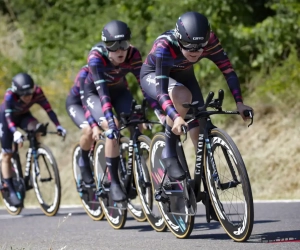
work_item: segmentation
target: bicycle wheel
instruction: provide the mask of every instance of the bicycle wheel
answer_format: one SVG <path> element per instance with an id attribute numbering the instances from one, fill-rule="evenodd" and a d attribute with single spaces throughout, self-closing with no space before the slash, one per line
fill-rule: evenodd
<path id="1" fill-rule="evenodd" d="M 2 154 L 0 154 L 0 174 L 1 198 L 5 207 L 9 214 L 14 215 L 19 215 L 21 212 L 24 206 L 16 207 L 9 204 L 9 193 L 8 189 L 5 185 L 2 178 Z M 11 157 L 12 169 L 12 174 L 13 182 L 16 192 L 18 196 L 20 195 L 23 199 L 24 201 L 25 195 L 25 184 L 24 179 L 20 177 L 19 170 L 18 172 L 16 161 L 12 158 Z"/>
<path id="2" fill-rule="evenodd" d="M 104 215 L 100 204 L 97 196 L 96 195 L 96 188 L 86 188 L 80 184 L 82 184 L 82 182 L 81 173 L 78 165 L 78 161 L 80 156 L 80 148 L 79 143 L 74 146 L 74 147 L 72 155 L 72 170 L 76 188 L 77 192 L 78 190 L 79 197 L 84 209 L 89 217 L 95 221 L 99 221 L 103 219 Z M 92 168 L 92 163 L 91 166 Z"/>
<path id="3" fill-rule="evenodd" d="M 140 166 L 142 173 L 140 171 L 136 156 L 136 153 L 134 153 L 134 160 L 135 158 L 133 170 L 135 182 L 137 189 L 138 195 L 139 195 L 144 213 L 148 221 L 153 228 L 155 230 L 159 232 L 165 231 L 167 227 L 159 211 L 156 200 L 154 204 L 154 197 L 152 189 L 151 178 L 149 174 L 150 162 L 150 148 L 151 140 L 146 136 L 142 135 L 138 137 L 138 142 L 140 161 Z"/>
<path id="4" fill-rule="evenodd" d="M 170 199 L 170 207 L 167 202 L 158 202 L 158 207 L 164 219 L 165 223 L 172 233 L 178 238 L 187 238 L 191 233 L 193 229 L 195 216 L 189 214 L 189 210 L 187 206 L 184 201 L 184 197 L 173 197 L 175 196 L 166 197 L 164 193 L 165 198 Z M 165 138 L 163 133 L 157 133 L 152 139 L 150 150 L 150 167 L 152 188 L 154 194 L 159 189 L 164 173 L 164 167 L 161 158 L 162 151 L 165 146 Z M 168 185 L 169 179 L 166 175 L 164 181 L 163 187 L 164 186 L 166 190 L 168 188 L 174 190 L 174 185 Z M 194 204 L 196 204 L 196 199 L 193 191 L 190 187 L 189 192 L 190 201 Z M 175 188 L 182 191 L 184 187 L 177 183 Z M 181 214 L 177 214 L 173 212 L 171 212 L 178 208 L 181 212 Z"/>
<path id="5" fill-rule="evenodd" d="M 146 216 L 142 208 L 141 202 L 138 195 L 137 196 L 136 184 L 132 177 L 132 183 L 128 185 L 131 185 L 129 195 L 127 206 L 128 210 L 135 219 L 136 220 L 140 222 L 146 221 Z M 129 143 L 130 141 L 128 137 L 122 137 L 120 140 L 121 157 L 120 164 L 124 164 L 124 165 L 128 170 L 128 165 L 129 147 Z M 120 168 L 122 167 L 121 165 Z"/>
<path id="6" fill-rule="evenodd" d="M 211 202 L 222 226 L 228 235 L 235 241 L 241 242 L 246 240 L 250 237 L 253 227 L 254 213 L 252 193 L 250 183 L 245 165 L 237 147 L 233 141 L 225 131 L 217 128 L 212 130 L 209 136 L 210 138 L 210 147 L 206 146 L 204 158 L 204 165 L 206 180 L 208 187 Z M 217 185 L 215 179 L 219 178 L 221 184 Z M 215 165 L 216 172 L 212 169 Z"/>
<path id="7" fill-rule="evenodd" d="M 50 149 L 46 145 L 40 144 L 37 150 L 37 166 L 34 161 L 31 168 L 33 186 L 37 199 L 44 214 L 48 216 L 52 216 L 56 215 L 60 205 L 61 197 L 61 186 L 59 172 L 56 161 Z"/>
<path id="8" fill-rule="evenodd" d="M 95 144 L 94 155 L 94 165 L 97 191 L 105 196 L 100 196 L 99 201 L 105 216 L 110 225 L 115 229 L 120 229 L 124 227 L 127 217 L 127 209 L 122 209 L 118 208 L 117 204 L 110 198 L 110 194 L 102 188 L 110 188 L 110 176 L 108 173 L 108 168 L 106 168 L 105 153 L 105 140 L 101 139 Z"/>

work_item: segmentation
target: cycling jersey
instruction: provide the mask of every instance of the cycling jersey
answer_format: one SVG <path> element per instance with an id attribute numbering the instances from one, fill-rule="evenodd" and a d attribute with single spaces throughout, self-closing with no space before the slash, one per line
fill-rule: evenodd
<path id="1" fill-rule="evenodd" d="M 89 72 L 88 65 L 84 65 L 76 75 L 74 83 L 69 92 L 66 101 L 66 109 L 69 115 L 77 127 L 81 128 L 90 120 L 91 123 L 95 123 L 95 122 L 89 111 L 88 111 L 86 107 L 86 103 L 84 101 L 84 83 Z"/>
<path id="2" fill-rule="evenodd" d="M 86 66 L 83 66 L 76 76 L 74 83 L 69 92 L 68 96 L 72 97 L 72 100 L 76 101 L 76 103 L 81 103 L 80 97 L 82 96 L 83 99 L 83 90 L 84 82 L 88 74 L 88 65 L 84 65 Z"/>
<path id="3" fill-rule="evenodd" d="M 100 45 L 91 49 L 88 58 L 89 73 L 86 80 L 84 88 L 84 98 L 88 108 L 89 108 L 93 105 L 90 100 L 89 97 L 94 94 L 99 95 L 102 109 L 102 113 L 109 123 L 114 124 L 113 119 L 113 114 L 112 110 L 113 106 L 110 92 L 118 93 L 122 94 L 123 91 L 128 90 L 128 86 L 125 75 L 131 72 L 140 84 L 140 69 L 142 65 L 142 61 L 140 53 L 136 48 L 131 45 L 127 51 L 127 54 L 124 62 L 116 66 L 112 64 L 108 57 L 108 52 L 104 45 Z M 156 102 L 145 96 L 153 109 L 157 106 Z M 96 123 L 90 123 L 91 127 L 96 126 Z M 98 121 L 99 117 L 93 117 Z"/>
<path id="4" fill-rule="evenodd" d="M 196 63 L 202 59 L 206 58 L 214 62 L 223 74 L 236 102 L 242 102 L 242 96 L 237 75 L 234 71 L 226 53 L 224 51 L 216 35 L 212 31 L 208 43 L 202 50 L 202 54 L 196 62 L 190 62 L 182 54 L 180 46 L 174 35 L 174 30 L 171 30 L 164 33 L 155 40 L 154 44 L 143 65 L 141 71 L 141 79 L 154 73 L 155 71 L 155 79 L 146 79 L 149 83 L 154 81 L 156 86 L 157 99 L 160 105 L 170 118 L 174 120 L 179 115 L 175 109 L 173 104 L 168 94 L 169 78 L 176 75 L 177 76 L 189 70 Z"/>
<path id="5" fill-rule="evenodd" d="M 16 130 L 16 125 L 14 121 L 18 119 L 22 115 L 29 112 L 30 107 L 34 104 L 39 104 L 47 113 L 49 117 L 56 126 L 60 125 L 60 124 L 55 113 L 52 109 L 50 104 L 44 94 L 42 90 L 39 86 L 35 85 L 34 92 L 31 101 L 27 104 L 22 101 L 11 89 L 8 89 L 5 94 L 4 99 L 0 107 L 0 112 L 4 112 L 5 116 L 9 129 L 13 134 Z"/>

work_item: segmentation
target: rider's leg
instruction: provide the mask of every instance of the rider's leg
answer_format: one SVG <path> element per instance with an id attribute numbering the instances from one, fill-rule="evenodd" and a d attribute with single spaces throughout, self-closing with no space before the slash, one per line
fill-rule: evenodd
<path id="1" fill-rule="evenodd" d="M 79 145 L 80 143 L 80 157 L 78 163 L 81 173 L 83 182 L 86 184 L 90 184 L 94 183 L 94 180 L 91 169 L 90 164 L 89 154 L 91 146 L 93 142 L 92 134 L 92 130 L 90 126 L 88 125 L 87 125 L 82 128 L 82 133 L 81 135 Z"/>
<path id="2" fill-rule="evenodd" d="M 176 144 L 179 140 L 179 136 L 175 135 L 171 130 L 173 125 L 173 121 L 167 116 L 167 122 L 165 130 L 165 135 L 166 145 L 163 152 L 162 157 L 166 166 L 168 170 L 167 173 L 170 178 L 178 180 L 185 178 L 185 173 L 178 159 L 176 149 L 177 148 Z M 171 99 L 177 111 L 181 117 L 185 117 L 186 113 L 187 113 L 188 109 L 182 107 L 182 103 L 191 103 L 192 95 L 190 91 L 184 86 L 175 86 L 169 93 Z"/>
<path id="3" fill-rule="evenodd" d="M 85 110 L 83 108 L 82 103 L 80 98 L 69 95 L 66 100 L 66 110 L 69 116 L 77 127 L 81 130 L 81 134 L 79 142 L 80 146 L 80 155 L 78 163 L 79 168 L 81 173 L 82 179 L 85 184 L 90 184 L 94 183 L 94 181 L 90 165 L 89 154 L 91 146 L 93 142 L 92 134 L 92 130 L 86 120 L 85 114 Z"/>
<path id="4" fill-rule="evenodd" d="M 11 160 L 12 156 L 12 148 L 13 136 L 12 132 L 8 128 L 4 113 L 5 112 L 1 113 L 0 114 L 0 131 L 2 152 L 2 161 L 1 165 L 2 175 L 3 180 L 7 187 L 9 191 L 10 195 L 9 199 L 11 204 L 12 205 L 16 206 L 21 205 L 21 200 L 19 200 L 16 194 L 13 182 L 12 175 L 13 177 Z"/>
<path id="5" fill-rule="evenodd" d="M 118 140 L 106 138 L 105 149 L 105 154 L 106 164 L 108 168 L 110 174 L 111 180 L 110 193 L 113 201 L 123 201 L 127 198 L 121 187 L 120 183 L 118 170 L 119 166 L 120 159 L 119 150 L 119 145 Z M 101 123 L 101 127 L 105 130 L 108 130 L 108 125 L 106 120 Z M 115 117 L 115 123 L 118 127 L 118 121 Z"/>

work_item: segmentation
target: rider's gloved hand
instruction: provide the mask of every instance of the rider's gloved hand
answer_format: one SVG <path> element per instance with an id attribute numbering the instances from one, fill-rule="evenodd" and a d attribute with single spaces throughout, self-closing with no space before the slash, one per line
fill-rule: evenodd
<path id="1" fill-rule="evenodd" d="M 110 139 L 118 139 L 119 137 L 119 133 L 118 129 L 109 129 L 105 131 L 105 136 Z"/>
<path id="2" fill-rule="evenodd" d="M 181 116 L 178 116 L 174 121 L 172 129 L 172 132 L 177 135 L 181 135 L 185 133 L 184 132 L 182 129 L 182 126 L 186 127 L 188 126 L 187 124 Z"/>
<path id="3" fill-rule="evenodd" d="M 105 134 L 107 138 L 112 139 L 118 139 L 119 137 L 119 131 L 114 121 L 114 118 L 112 117 L 108 119 L 107 120 L 109 128 L 109 129 L 105 131 Z"/>
<path id="4" fill-rule="evenodd" d="M 162 125 L 165 125 L 166 119 L 166 117 L 163 111 L 159 109 L 155 109 L 154 112 L 158 119 Z"/>
<path id="5" fill-rule="evenodd" d="M 241 102 L 239 102 L 235 105 L 237 105 L 237 108 L 240 114 L 244 121 L 246 121 L 247 118 L 249 118 L 249 117 L 245 117 L 244 112 L 246 110 L 251 110 L 253 115 L 254 113 L 253 109 L 249 106 L 245 105 Z"/>
<path id="6" fill-rule="evenodd" d="M 13 134 L 13 138 L 14 142 L 18 144 L 22 144 L 24 140 L 23 141 L 23 136 L 21 132 L 19 131 L 15 131 Z"/>
<path id="7" fill-rule="evenodd" d="M 55 128 L 57 128 L 57 133 L 63 137 L 65 137 L 67 132 L 61 125 L 59 125 Z"/>

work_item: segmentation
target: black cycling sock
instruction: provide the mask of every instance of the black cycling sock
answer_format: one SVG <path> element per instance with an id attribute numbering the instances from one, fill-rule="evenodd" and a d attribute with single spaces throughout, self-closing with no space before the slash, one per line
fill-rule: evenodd
<path id="1" fill-rule="evenodd" d="M 118 184 L 120 184 L 120 182 L 118 174 L 118 168 L 120 160 L 120 156 L 114 158 L 106 157 L 106 164 L 108 167 L 111 178 L 111 183 Z"/>
<path id="2" fill-rule="evenodd" d="M 15 192 L 15 189 L 13 185 L 13 181 L 12 177 L 10 178 L 4 179 L 5 184 L 6 183 L 10 193 Z"/>
<path id="3" fill-rule="evenodd" d="M 165 140 L 166 144 L 164 149 L 162 153 L 162 159 L 173 157 L 177 156 L 176 147 L 177 140 L 179 140 L 179 136 L 175 135 L 171 130 L 171 128 L 170 126 L 166 124 L 165 131 Z"/>
<path id="4" fill-rule="evenodd" d="M 88 167 L 90 165 L 89 154 L 90 151 L 88 149 L 87 151 L 82 149 L 80 149 L 81 157 L 80 155 L 79 161 L 78 163 L 79 167 Z"/>

